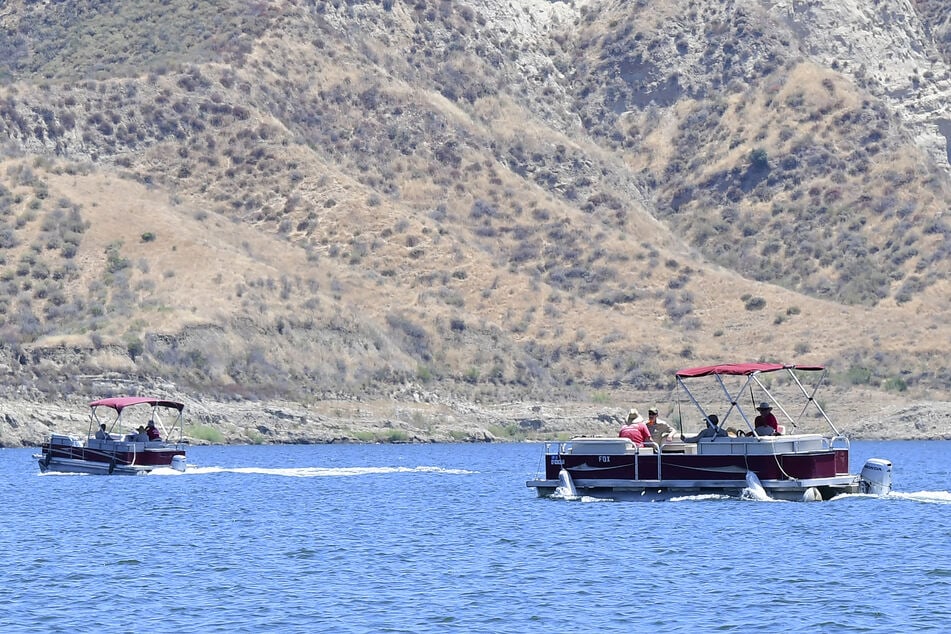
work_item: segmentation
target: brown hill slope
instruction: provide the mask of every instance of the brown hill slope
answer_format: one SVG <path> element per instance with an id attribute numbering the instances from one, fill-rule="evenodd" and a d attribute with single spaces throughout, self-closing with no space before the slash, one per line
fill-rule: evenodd
<path id="1" fill-rule="evenodd" d="M 28 383 L 43 391 L 89 392 L 104 370 L 149 384 L 159 376 L 208 394 L 306 399 L 344 393 L 383 396 L 406 384 L 474 400 L 602 398 L 668 393 L 672 368 L 721 360 L 805 360 L 832 365 L 839 383 L 934 395 L 951 383 L 948 367 L 948 169 L 916 143 L 915 124 L 870 82 L 858 82 L 844 60 L 824 66 L 803 48 L 809 37 L 754 3 L 501 3 L 301 3 L 292 1 L 171 3 L 163 12 L 133 1 L 110 13 L 93 0 L 45 7 L 15 2 L 0 10 L 5 84 L 0 90 L 0 132 L 4 145 L 0 280 L 5 286 L 1 350 L 13 385 Z M 947 61 L 932 41 L 920 41 L 937 56 L 928 84 L 947 82 Z"/>

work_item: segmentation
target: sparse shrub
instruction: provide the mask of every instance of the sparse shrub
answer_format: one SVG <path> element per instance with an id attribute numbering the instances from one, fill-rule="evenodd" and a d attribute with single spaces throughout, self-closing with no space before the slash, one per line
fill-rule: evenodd
<path id="1" fill-rule="evenodd" d="M 902 377 L 890 377 L 883 382 L 883 388 L 888 391 L 905 392 L 908 388 L 907 382 Z"/>
<path id="2" fill-rule="evenodd" d="M 131 359 L 134 361 L 144 352 L 144 345 L 142 341 L 136 338 L 137 339 L 132 339 L 127 342 L 127 351 Z"/>
<path id="3" fill-rule="evenodd" d="M 192 438 L 203 440 L 215 444 L 219 444 L 224 443 L 225 439 L 224 435 L 220 430 L 204 425 L 197 425 L 195 426 L 190 426 L 186 428 L 186 435 Z"/>
<path id="4" fill-rule="evenodd" d="M 416 375 L 419 380 L 425 383 L 430 382 L 433 378 L 433 374 L 432 370 L 429 366 L 423 365 L 418 365 Z"/>
<path id="5" fill-rule="evenodd" d="M 851 366 L 846 373 L 846 380 L 853 385 L 864 385 L 870 383 L 871 379 L 871 372 L 868 368 L 859 366 Z"/>
<path id="6" fill-rule="evenodd" d="M 121 247 L 121 242 L 113 242 L 107 246 L 105 250 L 107 255 L 106 271 L 109 273 L 115 273 L 131 266 L 130 261 L 120 255 L 119 251 Z"/>
<path id="7" fill-rule="evenodd" d="M 750 297 L 745 300 L 745 309 L 749 311 L 754 311 L 763 309 L 767 303 L 765 299 L 761 297 Z"/>

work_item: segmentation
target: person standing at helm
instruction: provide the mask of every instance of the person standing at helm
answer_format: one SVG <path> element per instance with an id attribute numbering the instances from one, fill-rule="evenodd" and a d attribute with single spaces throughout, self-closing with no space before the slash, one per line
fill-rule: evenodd
<path id="1" fill-rule="evenodd" d="M 768 402 L 762 402 L 757 408 L 759 414 L 754 420 L 754 427 L 757 435 L 762 436 L 779 435 L 778 421 L 772 413 L 772 409 Z"/>

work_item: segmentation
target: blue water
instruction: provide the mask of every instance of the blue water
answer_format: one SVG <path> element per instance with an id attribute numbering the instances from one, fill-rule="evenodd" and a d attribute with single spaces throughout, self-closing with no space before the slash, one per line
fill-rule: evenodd
<path id="1" fill-rule="evenodd" d="M 853 442 L 853 471 L 871 456 L 893 460 L 896 492 L 889 497 L 850 496 L 820 503 L 695 499 L 659 503 L 540 500 L 524 484 L 541 464 L 541 444 L 197 447 L 189 451 L 190 473 L 128 477 L 40 475 L 29 450 L 0 450 L 0 508 L 4 508 L 0 541 L 0 632 L 349 632 L 872 632 L 951 631 L 951 442 Z"/>

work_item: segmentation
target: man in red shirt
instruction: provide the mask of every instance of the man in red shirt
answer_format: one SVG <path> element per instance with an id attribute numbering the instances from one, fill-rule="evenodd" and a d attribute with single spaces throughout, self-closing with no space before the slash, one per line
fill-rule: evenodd
<path id="1" fill-rule="evenodd" d="M 772 413 L 772 409 L 768 402 L 762 402 L 757 408 L 759 414 L 754 420 L 754 427 L 757 434 L 761 436 L 766 435 L 779 435 L 778 422 L 776 418 Z"/>
<path id="2" fill-rule="evenodd" d="M 161 434 L 156 427 L 154 421 L 150 420 L 147 426 L 147 433 L 149 441 L 154 441 L 161 440 Z"/>
<path id="3" fill-rule="evenodd" d="M 639 447 L 643 447 L 645 442 L 651 441 L 651 433 L 644 422 L 638 421 L 622 426 L 619 432 L 619 437 L 629 439 Z"/>

